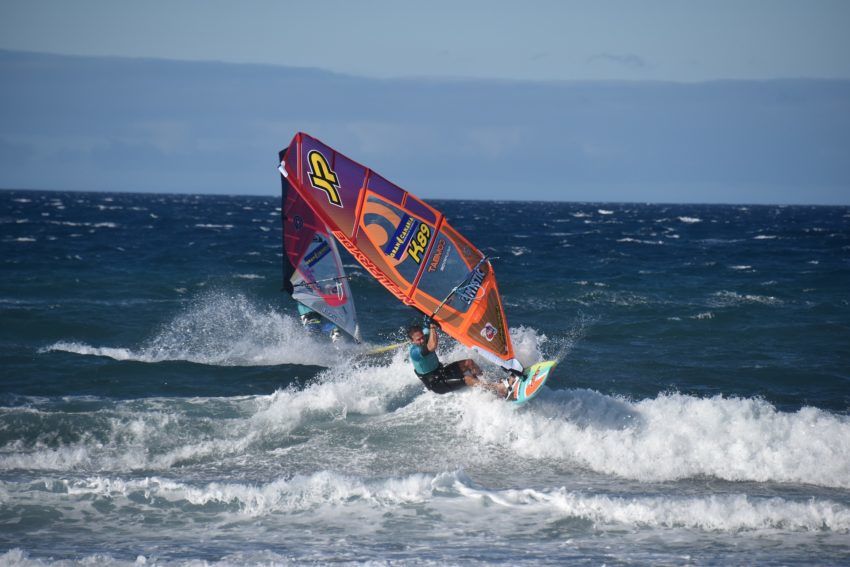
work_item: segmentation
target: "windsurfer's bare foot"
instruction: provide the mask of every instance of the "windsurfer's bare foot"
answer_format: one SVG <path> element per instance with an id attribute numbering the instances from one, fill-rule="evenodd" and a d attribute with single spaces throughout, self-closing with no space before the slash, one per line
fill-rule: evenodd
<path id="1" fill-rule="evenodd" d="M 498 395 L 503 398 L 514 398 L 513 393 L 519 381 L 519 377 L 512 375 L 500 381 L 498 385 L 499 387 L 497 391 Z"/>

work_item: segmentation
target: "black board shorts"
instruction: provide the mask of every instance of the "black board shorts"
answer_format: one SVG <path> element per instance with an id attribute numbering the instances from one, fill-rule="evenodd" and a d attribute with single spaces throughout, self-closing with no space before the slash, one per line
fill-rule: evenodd
<path id="1" fill-rule="evenodd" d="M 461 361 L 457 361 L 447 365 L 442 365 L 436 369 L 424 375 L 417 374 L 427 389 L 438 394 L 443 394 L 455 391 L 466 386 L 464 379 L 464 372 L 461 365 Z"/>

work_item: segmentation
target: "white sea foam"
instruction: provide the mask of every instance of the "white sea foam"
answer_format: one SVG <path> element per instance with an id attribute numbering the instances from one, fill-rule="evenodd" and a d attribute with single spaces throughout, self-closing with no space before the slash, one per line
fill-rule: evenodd
<path id="1" fill-rule="evenodd" d="M 180 438 L 180 429 L 189 426 L 188 421 L 177 412 L 136 414 L 122 410 L 107 419 L 109 440 L 105 443 L 92 434 L 84 433 L 80 441 L 56 447 L 49 447 L 39 444 L 29 448 L 19 447 L 4 447 L 4 454 L 0 455 L 0 470 L 85 471 L 110 471 L 163 470 L 212 457 L 221 458 L 229 455 L 242 454 L 261 438 L 261 432 L 248 430 L 243 423 L 223 423 L 217 437 L 187 442 L 177 442 Z"/>
<path id="2" fill-rule="evenodd" d="M 60 446 L 7 446 L 0 462 L 1 469 L 92 470 L 163 470 L 204 459 L 235 457 L 257 459 L 256 448 L 317 419 L 346 421 L 351 413 L 381 422 L 380 430 L 391 435 L 403 418 L 430 425 L 421 432 L 422 436 L 436 423 L 449 435 L 429 449 L 437 461 L 450 461 L 457 447 L 482 449 L 475 458 L 485 463 L 506 451 L 515 459 L 564 462 L 599 473 L 646 482 L 667 481 L 708 476 L 731 481 L 798 483 L 850 489 L 850 418 L 810 407 L 794 412 L 781 412 L 764 400 L 665 394 L 637 401 L 608 396 L 587 390 L 546 389 L 531 405 L 514 406 L 478 390 L 442 396 L 424 394 L 406 359 L 406 349 L 400 349 L 384 362 L 350 360 L 323 371 L 306 385 L 288 388 L 267 396 L 252 396 L 225 402 L 238 410 L 236 417 L 203 426 L 204 435 L 178 434 L 192 425 L 182 413 L 162 402 L 149 401 L 142 407 L 128 405 L 109 418 L 109 431 L 82 435 L 80 440 Z M 168 326 L 156 340 L 162 349 L 146 351 L 146 357 L 169 352 L 211 360 L 222 357 L 232 363 L 220 350 L 239 351 L 228 343 L 233 337 L 255 333 L 241 322 L 227 322 L 236 312 L 251 311 L 261 320 L 290 325 L 292 336 L 308 342 L 294 317 L 283 323 L 280 315 L 263 314 L 254 307 L 237 301 L 233 312 L 193 331 L 200 332 L 230 324 L 232 331 L 207 342 L 193 343 L 185 338 L 195 317 L 206 318 L 202 308 L 190 309 L 183 320 Z M 569 350 L 571 338 L 561 345 L 530 328 L 520 327 L 511 333 L 518 358 L 525 364 L 552 356 L 552 349 Z M 324 459 L 330 469 L 342 470 L 359 458 L 372 458 L 332 443 L 310 458 Z M 444 362 L 471 356 L 467 349 L 445 340 L 439 355 Z M 139 359 L 139 354 L 119 349 L 95 353 L 120 359 Z M 270 346 L 255 338 L 247 352 L 267 356 Z M 405 412 L 396 412 L 398 400 L 416 397 Z M 310 342 L 291 343 L 302 357 Z M 316 355 L 324 360 L 330 346 L 323 342 Z M 413 436 L 407 445 L 415 446 L 425 440 Z M 481 362 L 488 374 L 502 374 Z M 200 399 L 196 403 L 206 405 L 214 402 Z"/>
<path id="3" fill-rule="evenodd" d="M 0 456 L 0 470 L 24 469 L 33 470 L 166 470 L 176 466 L 210 459 L 235 458 L 253 453 L 257 445 L 269 439 L 273 443 L 306 423 L 316 420 L 345 420 L 348 414 L 376 416 L 385 415 L 397 400 L 417 395 L 423 387 L 412 371 L 405 349 L 397 349 L 377 362 L 374 358 L 352 358 L 352 353 L 346 353 L 344 363 L 323 371 L 302 387 L 290 387 L 265 396 L 253 396 L 222 401 L 200 398 L 191 403 L 199 407 L 224 404 L 240 416 L 201 424 L 186 414 L 182 401 L 152 400 L 142 404 L 120 403 L 98 419 L 102 427 L 97 431 L 80 433 L 80 440 L 54 447 L 39 444 L 6 448 Z M 540 346 L 548 340 L 529 328 L 520 327 L 512 333 L 517 357 L 527 364 L 542 357 Z M 150 352 L 142 356 L 126 349 L 94 348 L 83 345 L 66 344 L 53 347 L 78 353 L 112 357 L 118 360 L 154 361 Z M 440 351 L 441 358 L 448 361 L 473 356 L 470 351 L 450 341 L 445 341 Z M 347 452 L 330 448 L 326 457 L 335 463 L 340 460 L 351 463 Z M 553 344 L 552 348 L 567 349 L 570 345 Z M 479 359 L 483 367 L 493 370 L 484 361 Z M 322 348 L 326 351 L 332 347 L 325 342 Z M 191 431 L 204 431 L 196 437 Z"/>
<path id="4" fill-rule="evenodd" d="M 713 294 L 710 303 L 715 306 L 720 307 L 736 306 L 746 304 L 780 305 L 784 303 L 781 299 L 771 296 L 767 296 L 755 294 L 740 294 L 736 292 L 724 290 Z"/>
<path id="5" fill-rule="evenodd" d="M 591 305 L 606 304 L 624 306 L 646 305 L 652 301 L 647 297 L 628 292 L 614 291 L 610 291 L 604 288 L 608 287 L 606 283 L 597 282 L 592 285 L 597 288 L 586 292 L 573 300 L 582 305 Z"/>
<path id="6" fill-rule="evenodd" d="M 267 395 L 223 398 L 193 398 L 187 403 L 179 399 L 150 399 L 143 402 L 122 402 L 87 416 L 79 413 L 68 424 L 79 421 L 79 440 L 54 447 L 40 442 L 33 444 L 16 443 L 0 448 L 0 470 L 100 471 L 167 470 L 213 459 L 219 462 L 228 459 L 244 460 L 248 455 L 253 462 L 263 457 L 256 452 L 269 443 L 273 445 L 307 422 L 345 420 L 349 414 L 377 416 L 386 414 L 397 397 L 414 395 L 422 390 L 422 386 L 411 370 L 403 352 L 396 351 L 391 360 L 381 365 L 368 365 L 353 359 L 348 365 L 325 370 L 301 388 L 291 387 Z M 195 408 L 224 408 L 230 418 L 211 420 L 195 416 Z M 332 449 L 324 458 L 341 465 L 351 464 L 351 458 L 345 450 Z M 44 414 L 29 408 L 17 408 L 6 412 Z M 99 424 L 97 430 L 90 431 L 88 424 L 93 417 Z"/>
<path id="7" fill-rule="evenodd" d="M 372 365 L 355 361 L 342 367 L 332 368 L 325 371 L 303 389 L 293 389 L 279 390 L 269 397 L 258 400 L 257 410 L 251 418 L 251 423 L 262 431 L 289 432 L 312 416 L 318 414 L 332 415 L 343 420 L 348 413 L 363 415 L 379 415 L 385 413 L 391 401 L 402 392 L 411 388 L 415 391 L 421 390 L 422 386 L 411 370 L 410 364 L 405 359 L 407 353 L 397 350 L 389 362 L 382 365 Z"/>
<path id="8" fill-rule="evenodd" d="M 512 246 L 511 249 L 511 253 L 515 256 L 521 256 L 532 251 L 529 248 L 521 246 Z"/>
<path id="9" fill-rule="evenodd" d="M 331 367 L 348 361 L 359 353 L 369 351 L 372 345 L 357 346 L 346 341 L 332 345 L 325 337 L 306 333 L 298 319 L 254 304 L 244 295 L 219 292 L 211 292 L 196 298 L 188 308 L 162 327 L 153 339 L 137 347 L 117 347 L 95 346 L 75 341 L 59 341 L 45 348 L 42 352 L 61 351 L 84 355 L 103 356 L 122 361 L 135 361 L 151 363 L 179 360 L 219 366 L 248 366 L 290 364 L 300 364 Z M 539 343 L 546 340 L 531 329 L 520 326 L 511 330 L 517 356 L 527 364 L 539 360 Z M 473 352 L 458 345 L 450 356 L 471 356 Z M 444 340 L 444 345 L 456 344 Z"/>
<path id="10" fill-rule="evenodd" d="M 125 348 L 105 347 L 96 347 L 72 341 L 58 341 L 41 352 L 60 351 L 83 355 L 102 356 L 122 361 L 131 360 L 141 360 L 142 355 Z M 145 362 L 157 362 L 153 360 L 143 360 Z"/>
<path id="11" fill-rule="evenodd" d="M 618 243 L 633 243 L 653 245 L 662 245 L 664 241 L 654 241 L 637 239 L 629 237 L 625 237 L 617 240 Z"/>
<path id="12" fill-rule="evenodd" d="M 292 513 L 310 510 L 319 505 L 345 506 L 354 502 L 389 508 L 402 504 L 423 502 L 432 496 L 435 477 L 425 475 L 414 475 L 404 478 L 367 482 L 357 478 L 325 471 L 309 475 L 297 475 L 293 478 L 277 480 L 267 484 L 253 485 L 234 483 L 214 483 L 196 486 L 155 477 L 129 481 L 100 477 L 94 477 L 81 481 L 65 481 L 61 483 L 68 495 L 119 498 L 137 495 L 151 503 L 158 499 L 173 502 L 183 502 L 196 506 L 215 504 L 233 505 L 235 511 L 248 516 L 262 516 L 274 513 Z"/>
<path id="13" fill-rule="evenodd" d="M 602 209 L 598 209 L 597 213 L 598 212 L 601 215 L 613 215 L 614 213 L 614 211 Z"/>
<path id="14" fill-rule="evenodd" d="M 850 529 L 850 509 L 834 502 L 809 500 L 801 502 L 790 501 L 780 498 L 760 499 L 741 494 L 690 498 L 653 497 L 633 498 L 628 497 L 590 496 L 567 491 L 563 488 L 553 493 L 536 494 L 532 491 L 517 492 L 508 496 L 519 497 L 519 501 L 540 499 L 550 504 L 565 516 L 583 518 L 602 525 L 621 524 L 645 527 L 680 527 L 726 531 L 773 529 L 816 531 L 828 530 L 846 532 Z"/>
<path id="15" fill-rule="evenodd" d="M 830 500 L 814 499 L 799 501 L 776 497 L 759 498 L 742 494 L 699 496 L 646 496 L 595 494 L 560 487 L 548 489 L 495 489 L 479 486 L 462 471 L 412 475 L 370 480 L 326 470 L 260 484 L 226 483 L 192 484 L 155 477 L 133 480 L 97 476 L 79 480 L 46 481 L 46 487 L 55 494 L 85 499 L 111 500 L 117 503 L 129 501 L 153 508 L 164 502 L 201 507 L 216 505 L 220 514 L 260 517 L 276 514 L 305 514 L 324 507 L 345 515 L 346 510 L 369 509 L 378 514 L 414 504 L 436 513 L 452 511 L 452 515 L 466 516 L 520 514 L 524 517 L 555 517 L 584 519 L 599 527 L 680 527 L 716 531 L 779 529 L 790 531 L 830 531 L 844 533 L 850 531 L 850 508 Z"/>
<path id="16" fill-rule="evenodd" d="M 696 217 L 680 216 L 681 217 L 677 217 L 679 221 L 688 224 L 693 224 L 702 222 L 702 219 Z"/>
<path id="17" fill-rule="evenodd" d="M 268 458 L 257 451 L 316 419 L 345 422 L 352 413 L 375 420 L 369 428 L 391 435 L 403 434 L 417 455 L 394 455 L 400 465 L 426 452 L 430 462 L 455 462 L 458 446 L 480 465 L 504 457 L 503 450 L 520 460 L 563 461 L 598 473 L 647 482 L 660 482 L 709 476 L 730 481 L 797 483 L 850 489 L 850 418 L 809 407 L 795 412 L 780 412 L 763 400 L 694 397 L 674 394 L 633 402 L 584 390 L 545 390 L 531 405 L 515 407 L 479 390 L 443 396 L 425 394 L 401 352 L 394 359 L 386 365 L 328 369 L 303 388 L 289 388 L 270 395 L 223 400 L 196 399 L 192 405 L 228 404 L 237 416 L 198 425 L 176 402 L 149 400 L 141 405 L 128 403 L 106 415 L 108 430 L 81 434 L 80 440 L 57 447 L 42 445 L 6 445 L 0 458 L 0 469 L 109 471 L 166 470 L 198 461 L 232 459 L 255 461 Z M 374 460 L 373 449 L 352 450 L 316 439 L 307 449 L 311 463 L 315 458 L 340 471 L 354 468 L 358 459 Z M 416 396 L 403 412 L 393 412 L 397 400 Z M 428 441 L 437 426 L 442 441 L 435 445 Z M 409 437 L 412 424 L 426 437 Z M 451 361 L 457 353 L 452 348 L 444 358 Z M 288 461 L 296 457 L 281 448 Z M 190 433 L 200 426 L 203 434 Z"/>
<path id="18" fill-rule="evenodd" d="M 161 328 L 154 338 L 139 347 L 99 347 L 73 341 L 59 341 L 45 350 L 64 351 L 86 355 L 106 356 L 118 360 L 132 360 L 152 363 L 173 360 L 179 360 L 221 366 L 250 366 L 283 364 L 332 365 L 348 356 L 346 343 L 339 344 L 339 348 L 330 347 L 325 337 L 315 337 L 305 332 L 298 319 L 254 304 L 243 295 L 214 292 L 198 297 L 187 309 Z"/>
<path id="19" fill-rule="evenodd" d="M 512 450 L 525 458 L 565 459 L 598 472 L 644 481 L 665 481 L 702 476 L 712 476 L 731 481 L 802 483 L 845 488 L 850 487 L 850 418 L 809 407 L 791 413 L 781 412 L 765 401 L 756 399 L 700 398 L 675 394 L 668 394 L 637 402 L 606 396 L 587 390 L 547 390 L 525 412 L 506 404 L 471 403 L 464 407 L 464 426 L 487 442 L 508 443 Z"/>
<path id="20" fill-rule="evenodd" d="M 48 224 L 63 226 L 78 227 L 101 228 L 118 228 L 120 225 L 114 222 L 99 222 L 95 223 L 91 222 L 58 221 L 47 221 Z"/>

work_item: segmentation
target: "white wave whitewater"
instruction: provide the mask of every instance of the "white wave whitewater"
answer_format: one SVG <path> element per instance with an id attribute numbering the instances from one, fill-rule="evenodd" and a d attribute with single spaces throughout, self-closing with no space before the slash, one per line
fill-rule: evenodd
<path id="1" fill-rule="evenodd" d="M 621 526 L 676 527 L 724 531 L 785 529 L 793 531 L 829 531 L 847 533 L 850 529 L 850 507 L 830 500 L 792 499 L 777 497 L 755 497 L 740 493 L 703 496 L 624 496 L 613 494 L 590 494 L 561 487 L 542 489 L 490 489 L 477 484 L 463 470 L 432 474 L 413 474 L 398 478 L 368 479 L 327 471 L 278 479 L 264 484 L 224 483 L 191 484 L 155 477 L 132 480 L 97 476 L 83 479 L 46 479 L 32 484 L 42 484 L 42 493 L 35 499 L 42 505 L 59 507 L 72 498 L 95 511 L 99 504 L 108 502 L 113 506 L 135 505 L 150 518 L 162 515 L 175 506 L 188 510 L 204 510 L 222 524 L 282 514 L 298 515 L 326 513 L 335 509 L 337 514 L 373 514 L 376 520 L 387 511 L 410 505 L 426 506 L 434 512 L 450 514 L 456 518 L 464 516 L 466 522 L 482 521 L 482 514 L 495 521 L 504 513 L 544 517 L 584 519 L 599 528 Z"/>
<path id="2" fill-rule="evenodd" d="M 579 389 L 545 390 L 532 405 L 520 406 L 505 403 L 484 392 L 471 391 L 445 396 L 423 393 L 402 352 L 379 364 L 362 361 L 326 369 L 303 387 L 292 386 L 269 395 L 220 398 L 159 398 L 123 401 L 106 399 L 92 405 L 92 410 L 60 414 L 66 442 L 50 442 L 24 431 L 0 450 L 0 470 L 165 471 L 191 464 L 250 461 L 249 467 L 275 466 L 280 459 L 294 472 L 302 461 L 312 460 L 323 469 L 380 472 L 377 461 L 395 468 L 453 465 L 459 452 L 472 463 L 508 474 L 508 468 L 555 463 L 642 482 L 661 482 L 712 476 L 720 480 L 807 484 L 835 488 L 850 488 L 850 418 L 811 407 L 783 413 L 764 400 L 670 394 L 634 401 Z M 29 405 L 3 409 L 4 414 L 25 416 L 39 432 L 50 419 L 57 419 L 51 406 L 33 400 Z M 515 337 L 521 357 L 538 355 L 546 339 L 527 329 L 520 329 Z M 456 359 L 466 351 L 457 346 L 442 353 L 443 360 Z M 339 444 L 348 434 L 356 441 Z"/>
<path id="3" fill-rule="evenodd" d="M 653 541 L 671 538 L 687 546 L 691 557 L 710 558 L 722 547 L 755 548 L 748 557 L 767 564 L 782 545 L 781 562 L 801 561 L 826 545 L 841 551 L 850 535 L 850 504 L 847 497 L 850 427 L 847 417 L 812 408 L 782 413 L 763 400 L 667 394 L 634 401 L 583 389 L 546 389 L 533 404 L 515 407 L 478 390 L 440 396 L 424 392 L 401 351 L 382 361 L 327 368 L 309 383 L 287 387 L 270 395 L 120 400 L 81 398 L 67 411 L 46 399 L 32 398 L 26 405 L 0 410 L 42 434 L 16 431 L 15 440 L 0 447 L 0 500 L 4 522 L 62 526 L 46 551 L 31 537 L 0 555 L 2 563 L 25 566 L 53 563 L 42 558 L 87 544 L 93 553 L 78 560 L 80 564 L 191 564 L 173 555 L 158 557 L 163 546 L 218 565 L 365 562 L 376 553 L 402 564 L 455 562 L 466 553 L 484 563 L 545 564 L 548 557 L 564 558 L 564 548 L 584 549 L 584 559 L 614 564 L 670 562 L 670 551 L 658 552 Z M 549 343 L 528 328 L 515 337 L 527 355 Z M 44 436 L 52 418 L 63 424 L 57 439 Z M 447 360 L 465 353 L 455 346 L 440 353 Z M 244 541 L 263 541 L 263 552 L 246 549 Z M 600 537 L 607 541 L 604 553 L 585 551 L 598 546 Z"/>
<path id="4" fill-rule="evenodd" d="M 457 562 L 466 555 L 484 563 L 543 564 L 575 547 L 580 560 L 598 563 L 712 562 L 732 549 L 750 549 L 748 558 L 759 563 L 787 563 L 805 560 L 830 545 L 839 563 L 846 557 L 850 523 L 850 417 L 812 407 L 783 412 L 761 398 L 662 394 L 640 399 L 569 387 L 569 376 L 558 376 L 531 405 L 515 406 L 478 390 L 439 396 L 423 391 L 402 348 L 373 360 L 304 334 L 298 320 L 259 306 L 240 294 L 214 292 L 196 299 L 138 347 L 94 346 L 67 341 L 53 344 L 52 350 L 138 362 L 188 361 L 211 367 L 295 365 L 325 366 L 318 374 L 266 395 L 123 398 L 69 397 L 62 401 L 32 397 L 0 409 L 7 431 L 0 449 L 0 514 L 7 525 L 63 526 L 45 550 L 35 537 L 23 536 L 21 548 L 8 546 L 0 562 L 15 565 L 51 565 L 50 554 L 79 557 L 64 563 L 188 564 L 200 558 L 215 565 L 364 562 L 377 555 L 404 564 Z M 580 319 L 566 336 L 550 338 L 527 326 L 511 332 L 520 361 L 567 357 L 593 321 Z M 439 356 L 446 361 L 471 355 L 466 349 L 445 340 Z M 659 540 L 678 542 L 688 550 L 687 556 L 655 551 Z M 157 555 L 162 546 L 194 559 Z M 244 541 L 263 541 L 264 551 L 253 552 Z M 80 557 L 80 540 L 93 554 Z M 491 380 L 501 375 L 490 367 Z"/>
<path id="5" fill-rule="evenodd" d="M 354 352 L 368 348 L 355 349 L 353 344 L 341 343 L 338 348 L 328 349 L 326 339 L 305 333 L 299 319 L 283 314 L 271 307 L 259 307 L 243 294 L 218 291 L 204 294 L 196 298 L 180 313 L 167 323 L 149 340 L 137 347 L 94 346 L 71 340 L 57 341 L 43 351 L 61 351 L 83 355 L 108 357 L 116 360 L 155 363 L 167 361 L 183 361 L 216 366 L 249 366 L 291 364 L 326 366 L 340 363 Z"/>
<path id="6" fill-rule="evenodd" d="M 767 402 L 758 399 L 700 398 L 675 394 L 634 402 L 585 390 L 561 390 L 540 398 L 529 412 L 516 412 L 509 406 L 480 404 L 470 405 L 463 418 L 466 424 L 484 440 L 505 443 L 517 454 L 536 459 L 564 459 L 599 472 L 637 480 L 654 482 L 706 476 L 733 481 L 792 482 L 850 489 L 850 418 L 809 407 L 790 413 L 779 412 Z M 493 430 L 492 423 L 503 423 L 504 430 Z"/>

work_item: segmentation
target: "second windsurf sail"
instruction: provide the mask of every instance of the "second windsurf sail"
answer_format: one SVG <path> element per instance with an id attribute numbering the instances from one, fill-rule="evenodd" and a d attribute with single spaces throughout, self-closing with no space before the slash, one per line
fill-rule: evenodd
<path id="1" fill-rule="evenodd" d="M 351 291 L 335 241 L 324 224 L 290 184 L 286 177 L 281 177 L 282 186 L 283 274 L 284 287 L 293 299 L 321 315 L 360 342 L 361 338 Z"/>

